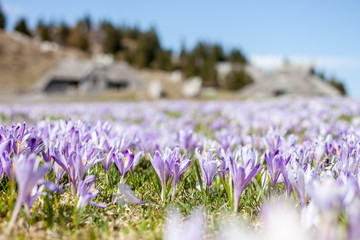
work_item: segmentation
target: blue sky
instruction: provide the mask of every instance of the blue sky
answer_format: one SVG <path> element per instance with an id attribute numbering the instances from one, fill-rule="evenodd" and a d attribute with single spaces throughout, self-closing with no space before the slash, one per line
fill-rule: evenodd
<path id="1" fill-rule="evenodd" d="M 360 33 L 359 29 L 360 19 L 360 1 L 351 0 L 343 1 L 322 0 L 316 1 L 305 0 L 291 1 L 267 0 L 241 1 L 216 1 L 204 0 L 190 1 L 186 0 L 180 1 L 159 0 L 145 1 L 134 0 L 130 1 L 70 0 L 55 1 L 43 0 L 0 0 L 3 7 L 7 13 L 10 29 L 20 16 L 25 16 L 32 26 L 36 24 L 39 18 L 49 21 L 57 22 L 63 20 L 70 24 L 86 14 L 92 16 L 94 22 L 104 19 L 110 20 L 117 24 L 126 23 L 132 25 L 136 24 L 144 29 L 153 26 L 157 28 L 162 44 L 166 47 L 178 50 L 183 41 L 190 48 L 199 40 L 222 43 L 228 50 L 232 47 L 240 47 L 254 64 L 267 69 L 278 66 L 285 57 L 295 63 L 311 63 L 324 72 L 328 76 L 335 76 L 344 81 L 350 96 L 360 98 Z"/>

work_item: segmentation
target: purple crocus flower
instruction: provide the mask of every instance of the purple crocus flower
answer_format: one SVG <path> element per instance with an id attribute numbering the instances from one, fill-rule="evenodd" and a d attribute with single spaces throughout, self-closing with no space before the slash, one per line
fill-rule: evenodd
<path id="1" fill-rule="evenodd" d="M 54 162 L 53 166 L 53 170 L 55 174 L 56 180 L 56 182 L 58 185 L 59 186 L 60 181 L 64 175 L 65 173 L 64 167 L 63 169 L 59 164 L 58 164 Z"/>
<path id="2" fill-rule="evenodd" d="M 6 139 L 8 140 L 4 140 L 0 145 L 0 153 L 6 153 L 11 154 L 12 152 L 12 145 L 13 139 Z"/>
<path id="3" fill-rule="evenodd" d="M 266 161 L 270 177 L 271 181 L 271 187 L 273 187 L 276 185 L 281 173 L 280 168 L 282 159 L 281 158 L 279 154 L 279 149 L 272 154 L 270 151 L 265 152 L 264 156 Z"/>
<path id="4" fill-rule="evenodd" d="M 165 188 L 169 179 L 171 175 L 171 173 L 166 164 L 166 159 L 164 159 L 161 153 L 157 150 L 156 149 L 152 158 L 150 154 L 149 155 L 150 161 L 156 172 L 160 180 L 162 189 L 161 196 L 162 201 L 164 201 L 165 195 Z"/>
<path id="5" fill-rule="evenodd" d="M 219 165 L 219 161 L 215 159 L 217 155 L 212 153 L 212 151 L 206 152 L 202 152 L 204 153 L 200 154 L 199 149 L 196 149 L 196 155 L 199 162 L 200 168 L 201 168 L 203 184 L 206 182 L 208 189 L 211 185 L 213 180 L 217 173 L 217 169 Z"/>
<path id="6" fill-rule="evenodd" d="M 52 158 L 50 154 L 50 150 L 48 147 L 47 155 L 44 150 L 41 150 L 41 152 L 43 159 L 44 159 L 45 163 L 50 163 L 52 162 Z"/>
<path id="7" fill-rule="evenodd" d="M 136 167 L 140 161 L 143 154 L 143 152 L 141 151 L 137 153 L 134 157 L 134 162 L 131 168 L 132 168 L 132 172 L 133 170 L 134 172 Z"/>
<path id="8" fill-rule="evenodd" d="M 164 202 L 165 194 L 165 189 L 169 180 L 172 175 L 173 177 L 173 192 L 172 197 L 174 197 L 176 189 L 176 185 L 180 179 L 182 175 L 189 165 L 191 160 L 180 155 L 180 151 L 178 147 L 173 151 L 169 150 L 171 149 L 166 149 L 162 155 L 157 149 L 154 153 L 153 158 L 149 153 L 150 160 L 161 182 L 162 190 L 161 198 Z"/>
<path id="9" fill-rule="evenodd" d="M 262 168 L 260 168 L 260 163 L 256 164 L 257 162 L 257 154 L 249 148 L 245 147 L 241 149 L 241 156 L 243 156 L 242 161 L 237 161 L 238 154 L 235 154 L 235 158 L 229 157 L 231 178 L 232 178 L 234 185 L 234 204 L 233 208 L 235 213 L 237 210 L 241 195 L 243 191 L 250 182 L 259 172 Z"/>
<path id="10" fill-rule="evenodd" d="M 50 169 L 51 167 L 48 163 L 38 168 L 39 160 L 34 155 L 26 156 L 26 159 L 22 159 L 17 162 L 15 169 L 15 175 L 18 187 L 18 194 L 15 206 L 9 224 L 9 229 L 11 229 L 15 221 L 23 203 L 30 194 L 33 189 L 38 183 L 40 180 L 44 179 L 45 175 Z"/>
<path id="11" fill-rule="evenodd" d="M 225 176 L 227 172 L 229 172 L 228 162 L 227 159 L 227 155 L 230 154 L 231 154 L 231 152 L 227 154 L 225 153 L 224 149 L 221 149 L 220 158 L 220 166 L 218 168 L 219 173 L 225 182 Z"/>
<path id="12" fill-rule="evenodd" d="M 339 153 L 339 156 L 336 156 L 336 165 L 335 169 L 337 169 L 338 171 L 347 172 L 351 170 L 350 165 L 353 161 L 352 159 L 353 157 L 350 153 L 349 145 L 344 141 L 341 146 Z M 356 167 L 358 167 L 357 165 Z"/>
<path id="13" fill-rule="evenodd" d="M 121 136 L 120 146 L 119 147 L 120 151 L 123 151 L 124 149 L 128 149 L 132 147 L 133 141 L 134 141 L 136 136 L 135 134 L 130 132 L 131 131 L 124 131 Z"/>
<path id="14" fill-rule="evenodd" d="M 308 149 L 303 147 L 304 146 L 300 146 L 296 151 L 294 154 L 295 158 L 296 161 L 301 165 L 305 165 L 309 163 L 310 162 L 311 148 L 309 147 Z"/>
<path id="15" fill-rule="evenodd" d="M 114 161 L 113 152 L 114 148 L 110 148 L 109 152 L 107 153 L 105 152 L 104 154 L 101 150 L 100 153 L 100 161 L 105 171 L 106 182 L 109 182 L 108 177 L 108 172 L 111 165 Z"/>
<path id="16" fill-rule="evenodd" d="M 63 154 L 61 154 L 57 148 L 54 148 L 53 156 L 49 157 L 49 161 L 51 157 L 51 159 L 54 159 L 53 168 L 54 171 L 56 176 L 57 182 L 58 185 L 65 172 L 68 173 L 71 181 L 72 177 L 68 168 L 68 164 Z"/>
<path id="17" fill-rule="evenodd" d="M 83 179 L 88 170 L 95 164 L 101 160 L 97 156 L 97 152 L 95 148 L 89 146 L 89 145 L 85 145 L 78 149 L 70 155 L 70 159 L 71 159 L 75 167 L 77 179 Z"/>
<path id="18" fill-rule="evenodd" d="M 18 155 L 22 150 L 21 145 L 30 135 L 26 133 L 26 123 L 24 122 L 23 124 L 15 126 L 13 125 L 10 131 L 9 132 L 9 138 L 13 139 L 12 144 L 12 149 L 14 153 Z"/>
<path id="19" fill-rule="evenodd" d="M 13 180 L 15 176 L 14 168 L 15 166 L 15 159 L 17 159 L 17 157 L 10 158 L 10 156 L 8 152 L 3 152 L 3 153 L 0 157 L 2 168 L 3 173 L 5 173 L 8 179 L 9 180 Z"/>
<path id="20" fill-rule="evenodd" d="M 185 150 L 187 152 L 193 147 L 192 144 L 193 131 L 189 129 L 190 130 L 180 130 L 177 134 L 178 141 L 179 141 L 181 145 Z"/>
<path id="21" fill-rule="evenodd" d="M 273 128 L 268 131 L 268 132 L 264 137 L 264 143 L 269 151 L 273 154 L 274 157 L 276 151 L 282 146 L 283 139 L 276 128 Z"/>
<path id="22" fill-rule="evenodd" d="M 110 167 L 114 160 L 113 155 L 113 149 L 112 147 L 108 153 L 106 153 L 100 152 L 100 159 L 101 159 L 100 161 L 107 175 L 107 171 L 108 172 Z"/>
<path id="23" fill-rule="evenodd" d="M 306 202 L 305 203 L 306 195 L 306 189 L 305 174 L 303 168 L 300 166 L 296 166 L 293 171 L 290 167 L 287 167 L 287 176 L 291 184 L 294 188 L 299 198 L 300 202 L 302 206 L 305 206 Z"/>
<path id="24" fill-rule="evenodd" d="M 32 154 L 30 153 L 38 154 L 41 150 L 43 145 L 43 141 L 39 138 L 34 138 L 33 136 L 29 141 L 27 147 L 25 151 L 26 151 L 26 154 Z"/>
<path id="25" fill-rule="evenodd" d="M 4 168 L 3 168 L 1 160 L 0 161 L 0 179 L 1 179 L 4 173 Z"/>
<path id="26" fill-rule="evenodd" d="M 190 159 L 185 157 L 185 156 L 180 154 L 180 152 L 179 148 L 177 148 L 170 154 L 171 155 L 166 157 L 167 161 L 168 168 L 173 176 L 173 188 L 172 199 L 174 199 L 176 191 L 176 186 L 179 182 L 182 175 L 188 167 L 190 165 L 191 161 Z"/>
<path id="27" fill-rule="evenodd" d="M 44 192 L 45 188 L 46 188 L 48 192 L 53 192 L 60 193 L 61 191 L 54 183 L 50 181 L 40 180 L 32 189 L 30 194 L 26 196 L 25 202 L 27 207 L 27 211 L 30 212 L 30 210 L 33 204 L 38 197 L 46 195 L 46 192 Z"/>
<path id="28" fill-rule="evenodd" d="M 222 131 L 218 134 L 216 134 L 216 138 L 221 147 L 220 149 L 222 149 L 226 151 L 229 150 L 231 151 L 236 143 L 239 142 L 239 138 L 238 137 L 233 135 L 233 131 L 232 133 L 231 130 L 227 130 Z"/>
<path id="29" fill-rule="evenodd" d="M 89 176 L 84 180 L 80 180 L 78 185 L 77 192 L 78 200 L 77 205 L 76 207 L 78 211 L 82 208 L 89 204 L 102 208 L 106 208 L 107 206 L 105 205 L 93 202 L 92 201 L 97 195 L 99 191 L 98 189 L 95 189 L 95 181 L 96 177 L 94 174 L 93 176 Z"/>
<path id="30" fill-rule="evenodd" d="M 160 180 L 162 188 L 162 192 L 161 196 L 163 201 L 164 190 L 164 181 L 166 186 L 167 182 L 171 175 L 170 171 L 168 170 L 167 169 L 165 162 L 167 160 L 163 159 L 163 158 L 161 153 L 157 150 L 155 150 L 155 151 L 152 158 L 150 154 L 149 155 L 150 161 L 156 172 Z M 163 178 L 165 177 L 166 179 Z"/>
<path id="31" fill-rule="evenodd" d="M 85 145 L 80 148 L 76 146 L 76 151 L 71 152 L 67 160 L 65 156 L 61 154 L 59 150 L 55 148 L 53 157 L 57 164 L 59 164 L 67 173 L 70 178 L 71 183 L 73 187 L 73 194 L 75 194 L 76 185 L 77 181 L 82 180 L 86 174 L 89 169 L 95 164 L 102 159 L 98 158 L 94 148 L 87 149 L 89 148 Z"/>
<path id="32" fill-rule="evenodd" d="M 315 168 L 318 169 L 320 166 L 321 160 L 323 156 L 323 155 L 325 152 L 325 143 L 323 141 L 319 141 L 321 142 L 318 142 L 315 148 L 314 156 L 315 158 L 316 164 Z"/>
<path id="33" fill-rule="evenodd" d="M 284 182 L 286 187 L 287 193 L 287 197 L 289 197 L 291 193 L 292 188 L 290 180 L 289 181 L 288 171 L 286 167 L 289 162 L 290 162 L 291 157 L 290 153 L 284 160 L 282 155 L 280 158 L 282 159 L 280 163 L 280 170 L 283 177 Z"/>
<path id="34" fill-rule="evenodd" d="M 113 154 L 113 158 L 116 165 L 120 173 L 121 178 L 120 182 L 124 184 L 124 180 L 123 179 L 128 170 L 132 167 L 132 165 L 134 162 L 134 155 L 130 150 L 126 150 L 124 154 L 122 154 L 120 153 L 118 157 L 114 152 Z"/>
<path id="35" fill-rule="evenodd" d="M 37 198 L 43 195 L 45 195 L 44 188 L 45 190 L 45 185 L 41 185 L 39 186 L 36 184 L 32 189 L 29 195 L 27 195 L 25 201 L 27 209 L 27 213 L 29 214 L 31 207 Z"/>

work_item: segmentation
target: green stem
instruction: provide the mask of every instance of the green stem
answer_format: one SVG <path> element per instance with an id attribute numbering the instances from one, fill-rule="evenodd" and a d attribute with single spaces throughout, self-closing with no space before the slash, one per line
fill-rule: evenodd
<path id="1" fill-rule="evenodd" d="M 77 229 L 77 214 L 76 207 L 73 208 L 75 209 L 74 212 L 73 220 L 73 224 Z"/>
<path id="2" fill-rule="evenodd" d="M 165 202 L 166 200 L 166 170 L 164 165 L 164 175 L 163 179 L 162 194 L 162 201 Z"/>
<path id="3" fill-rule="evenodd" d="M 78 216 L 80 212 L 80 208 L 78 212 L 77 205 L 79 199 L 77 198 L 75 202 L 74 208 L 73 211 L 73 225 L 76 229 L 78 228 L 79 216 Z"/>

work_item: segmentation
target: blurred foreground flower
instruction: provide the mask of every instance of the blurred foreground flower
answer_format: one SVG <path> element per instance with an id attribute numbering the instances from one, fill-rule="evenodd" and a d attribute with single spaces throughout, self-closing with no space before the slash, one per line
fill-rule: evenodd
<path id="1" fill-rule="evenodd" d="M 11 229 L 18 215 L 22 205 L 26 199 L 28 204 L 32 204 L 37 197 L 41 195 L 37 194 L 32 194 L 33 189 L 36 188 L 38 183 L 43 180 L 45 176 L 49 171 L 51 167 L 48 163 L 39 167 L 39 159 L 35 155 L 31 155 L 19 160 L 14 167 L 15 177 L 18 187 L 18 194 L 16 202 L 8 227 L 8 229 Z M 28 196 L 33 199 L 27 199 Z"/>
<path id="2" fill-rule="evenodd" d="M 263 223 L 263 227 L 260 239 L 275 240 L 287 240 L 291 239 L 296 240 L 301 240 L 312 239 L 302 226 L 301 227 L 300 220 L 300 216 L 299 212 L 295 208 L 295 207 L 285 202 L 280 202 L 274 203 L 264 204 L 261 211 L 261 218 Z"/>
<path id="3" fill-rule="evenodd" d="M 200 212 L 195 212 L 188 218 L 186 222 L 182 222 L 180 214 L 178 212 L 174 212 L 169 214 L 167 222 L 163 239 L 166 240 L 178 240 L 182 239 L 191 240 L 198 240 L 203 239 L 204 234 L 205 216 Z"/>

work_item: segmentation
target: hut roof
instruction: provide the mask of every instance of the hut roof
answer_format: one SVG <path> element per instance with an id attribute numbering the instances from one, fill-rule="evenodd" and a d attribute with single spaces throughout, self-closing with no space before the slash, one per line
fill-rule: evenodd
<path id="1" fill-rule="evenodd" d="M 254 78 L 254 83 L 239 91 L 243 94 L 249 96 L 269 96 L 278 94 L 312 96 L 339 96 L 341 95 L 339 91 L 318 77 L 313 75 L 309 67 L 295 66 L 285 66 L 272 72 L 263 75 L 259 78 Z"/>
<path id="2" fill-rule="evenodd" d="M 80 60 L 71 58 L 67 58 L 59 62 L 59 63 L 56 68 L 52 71 L 51 75 L 54 81 L 55 80 L 75 80 L 80 81 L 90 74 L 94 71 L 96 66 L 95 65 L 92 61 L 86 60 Z"/>
<path id="3" fill-rule="evenodd" d="M 140 86 L 144 84 L 144 82 L 139 75 L 135 70 L 133 70 L 131 66 L 125 62 L 120 62 L 107 66 L 105 70 L 105 75 L 108 82 L 115 82 L 113 83 L 122 82 L 129 82 L 130 85 L 135 86 Z"/>

